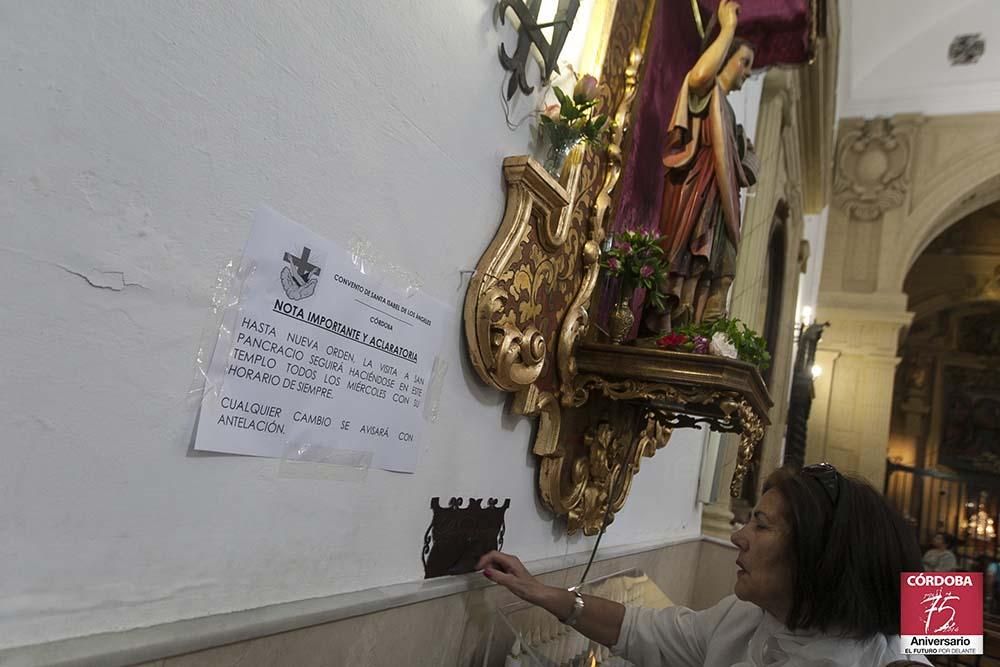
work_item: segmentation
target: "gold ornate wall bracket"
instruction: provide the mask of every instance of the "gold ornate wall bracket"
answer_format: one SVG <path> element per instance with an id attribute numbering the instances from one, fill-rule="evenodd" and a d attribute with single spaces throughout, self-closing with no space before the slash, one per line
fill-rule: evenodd
<path id="1" fill-rule="evenodd" d="M 570 228 L 564 212 L 570 202 L 566 190 L 528 156 L 514 156 L 504 160 L 503 170 L 508 189 L 505 214 L 498 233 L 480 261 L 471 279 L 465 302 L 466 333 L 472 364 L 483 381 L 503 391 L 518 392 L 530 388 L 542 374 L 549 346 L 538 319 L 544 309 L 539 304 L 544 278 L 553 276 Z"/>
<path id="2" fill-rule="evenodd" d="M 477 265 L 467 292 L 464 313 L 466 339 L 472 365 L 485 383 L 514 395 L 512 412 L 539 418 L 532 452 L 539 458 L 539 493 L 544 504 L 557 516 L 566 518 L 567 531 L 595 535 L 624 505 L 642 460 L 667 445 L 674 429 L 707 424 L 716 430 L 739 431 L 743 437 L 734 488 L 738 487 L 760 439 L 770 401 L 757 370 L 739 362 L 639 348 L 583 343 L 591 326 L 590 309 L 600 273 L 600 249 L 610 225 L 614 191 L 622 174 L 625 137 L 656 2 L 647 0 L 620 0 L 604 71 L 624 75 L 607 77 L 600 90 L 602 108 L 612 110 L 608 146 L 600 153 L 579 146 L 570 156 L 558 181 L 528 156 L 508 157 L 502 165 L 507 189 L 506 207 L 499 230 Z"/>
<path id="3" fill-rule="evenodd" d="M 588 306 L 597 283 L 603 225 L 592 222 L 595 207 L 580 191 L 583 185 L 596 177 L 592 169 L 585 175 L 586 153 L 582 147 L 569 158 L 558 183 L 535 160 L 523 155 L 504 160 L 504 176 L 507 183 L 507 203 L 501 227 L 478 265 L 469 286 L 464 309 L 466 337 L 473 366 L 484 381 L 500 390 L 515 393 L 512 412 L 540 418 L 532 451 L 540 458 L 539 487 L 542 500 L 553 512 L 568 519 L 571 533 L 583 526 L 590 533 L 593 513 L 602 512 L 611 489 L 604 487 L 623 454 L 610 445 L 622 438 L 591 437 L 588 452 L 567 457 L 566 440 L 573 437 L 564 432 L 567 408 L 563 388 L 570 388 L 576 373 L 573 352 L 589 323 Z M 619 491 L 612 506 L 624 505 L 625 496 Z M 630 468 L 638 469 L 637 460 Z"/>

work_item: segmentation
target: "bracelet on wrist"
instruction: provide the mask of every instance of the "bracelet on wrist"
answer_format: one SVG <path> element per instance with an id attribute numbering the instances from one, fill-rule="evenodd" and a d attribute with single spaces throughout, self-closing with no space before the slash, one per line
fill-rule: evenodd
<path id="1" fill-rule="evenodd" d="M 574 587 L 568 590 L 574 595 L 573 606 L 568 616 L 561 622 L 571 627 L 576 627 L 585 606 L 584 600 L 581 594 Z"/>

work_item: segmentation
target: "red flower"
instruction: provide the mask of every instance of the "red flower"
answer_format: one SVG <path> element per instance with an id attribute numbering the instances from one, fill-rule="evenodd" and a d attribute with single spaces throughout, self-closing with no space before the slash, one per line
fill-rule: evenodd
<path id="1" fill-rule="evenodd" d="M 661 347 L 669 349 L 673 349 L 681 346 L 688 342 L 689 342 L 689 337 L 683 334 L 674 332 L 666 335 L 656 341 L 656 344 Z"/>

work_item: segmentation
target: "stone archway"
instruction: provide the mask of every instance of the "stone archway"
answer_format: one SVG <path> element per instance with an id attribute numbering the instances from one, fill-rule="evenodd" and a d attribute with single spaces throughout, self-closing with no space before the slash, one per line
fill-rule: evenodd
<path id="1" fill-rule="evenodd" d="M 898 272 L 895 282 L 901 290 L 906 275 L 916 259 L 934 239 L 954 224 L 976 210 L 1000 201 L 1000 143 L 969 157 L 962 169 L 941 178 L 924 202 L 906 218 L 907 235 L 911 242 L 901 251 L 905 261 L 898 265 Z"/>
<path id="2" fill-rule="evenodd" d="M 835 158 L 833 203 L 830 214 L 816 318 L 832 322 L 817 351 L 816 361 L 825 371 L 816 384 L 816 398 L 810 419 L 806 462 L 825 460 L 864 476 L 880 489 L 883 483 L 895 370 L 901 333 L 912 319 L 902 287 L 906 275 L 915 258 L 943 230 L 973 210 L 1000 199 L 1000 114 L 974 114 L 959 116 L 925 117 L 917 115 L 900 115 L 890 118 L 842 120 L 839 129 Z"/>

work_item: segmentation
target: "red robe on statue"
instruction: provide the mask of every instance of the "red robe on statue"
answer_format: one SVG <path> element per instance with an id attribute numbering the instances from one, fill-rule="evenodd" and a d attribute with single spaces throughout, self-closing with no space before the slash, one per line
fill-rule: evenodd
<path id="1" fill-rule="evenodd" d="M 706 95 L 700 97 L 690 92 L 686 78 L 678 96 L 670 124 L 666 152 L 663 160 L 666 170 L 660 226 L 666 258 L 670 261 L 668 284 L 661 287 L 667 299 L 675 325 L 715 318 L 725 314 L 726 298 L 736 267 L 736 255 L 740 239 L 740 216 L 739 189 L 755 183 L 759 164 L 726 98 L 726 93 L 718 82 Z"/>

